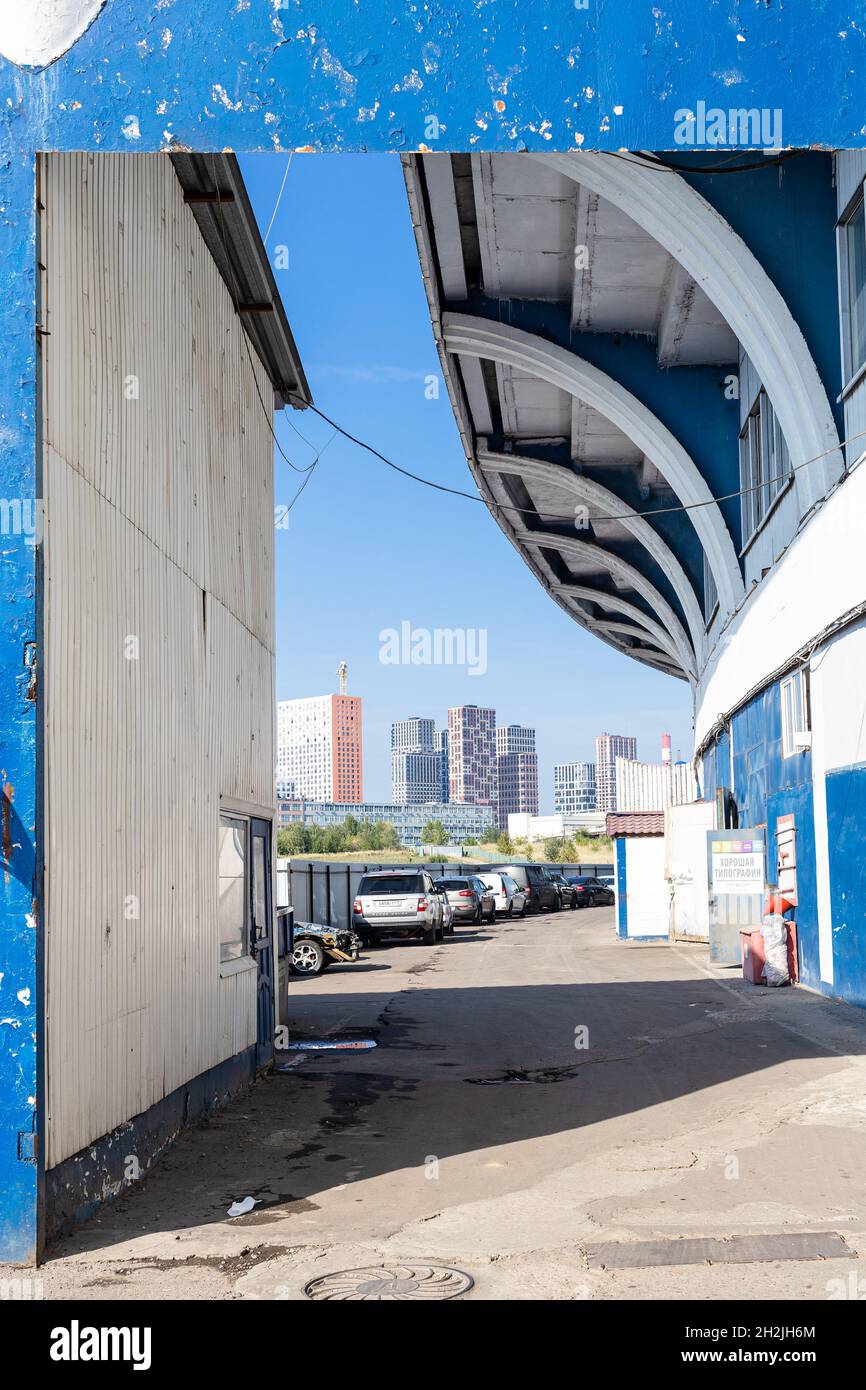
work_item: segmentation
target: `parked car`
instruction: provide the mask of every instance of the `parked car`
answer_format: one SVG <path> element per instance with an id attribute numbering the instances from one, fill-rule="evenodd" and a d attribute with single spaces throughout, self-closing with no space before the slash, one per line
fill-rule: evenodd
<path id="1" fill-rule="evenodd" d="M 454 931 L 454 911 L 448 899 L 447 893 L 438 880 L 434 880 L 434 891 L 440 899 L 443 909 L 443 935 L 451 935 Z"/>
<path id="2" fill-rule="evenodd" d="M 495 920 L 496 906 L 494 894 L 480 878 L 471 875 L 446 877 L 436 880 L 436 886 L 442 888 L 453 912 L 455 921 L 469 921 L 480 923 L 485 919 L 489 922 Z"/>
<path id="3" fill-rule="evenodd" d="M 531 912 L 539 912 L 545 907 L 555 911 L 559 909 L 559 895 L 547 869 L 540 865 L 530 864 L 504 866 L 498 871 L 507 874 L 514 879 L 518 886 L 525 893 L 527 910 Z"/>
<path id="4" fill-rule="evenodd" d="M 442 940 L 444 933 L 444 912 L 442 899 L 434 890 L 433 880 L 428 872 L 422 869 L 376 871 L 365 874 L 361 880 L 353 905 L 352 926 L 364 945 L 390 937 L 400 938 L 419 937 L 428 945 Z"/>
<path id="5" fill-rule="evenodd" d="M 348 929 L 338 929 L 315 923 L 296 923 L 292 935 L 292 949 L 289 959 L 290 974 L 301 976 L 318 976 L 334 962 L 356 962 L 359 957 L 361 942 L 357 935 Z"/>
<path id="6" fill-rule="evenodd" d="M 560 908 L 576 909 L 578 903 L 578 895 L 576 889 L 568 879 L 560 873 L 551 871 L 549 875 L 557 890 Z"/>
<path id="7" fill-rule="evenodd" d="M 570 877 L 569 881 L 573 886 L 578 896 L 578 907 L 591 907 L 603 905 L 612 905 L 615 900 L 614 890 L 596 877 L 583 875 Z"/>
<path id="8" fill-rule="evenodd" d="M 526 896 L 513 877 L 506 873 L 499 872 L 491 873 L 484 871 L 483 882 L 495 893 L 496 913 L 510 918 L 515 915 L 523 918 L 526 914 Z"/>

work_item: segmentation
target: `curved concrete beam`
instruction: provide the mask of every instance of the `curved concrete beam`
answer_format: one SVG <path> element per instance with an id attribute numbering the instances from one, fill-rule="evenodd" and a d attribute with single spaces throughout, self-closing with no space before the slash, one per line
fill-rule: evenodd
<path id="1" fill-rule="evenodd" d="M 687 513 L 705 551 L 716 585 L 723 614 L 732 612 L 745 593 L 734 544 L 718 506 L 697 465 L 676 438 L 646 406 L 616 380 L 568 350 L 510 325 L 474 316 L 449 313 L 442 315 L 443 335 L 446 348 L 451 353 L 488 358 L 542 379 L 593 407 L 632 440 L 668 482 L 684 505 L 699 504 Z"/>
<path id="2" fill-rule="evenodd" d="M 593 587 L 575 583 L 551 584 L 548 592 L 563 599 L 572 598 L 592 602 L 607 610 L 619 613 L 630 619 L 632 625 L 641 628 L 660 649 L 664 651 L 680 666 L 681 660 L 675 644 L 659 623 L 655 621 L 626 599 L 597 590 Z M 585 621 L 597 626 L 607 620 L 592 618 L 582 613 Z M 691 671 L 683 673 L 694 679 L 695 673 Z"/>
<path id="3" fill-rule="evenodd" d="M 680 175 L 672 171 L 663 172 L 632 154 L 572 153 L 529 155 L 616 205 L 653 238 L 686 270 L 724 317 L 751 360 L 769 396 L 785 437 L 795 474 L 801 515 L 823 496 L 845 468 L 841 452 L 827 454 L 808 467 L 802 467 L 805 461 L 839 448 L 838 434 L 824 385 L 804 337 L 785 300 L 749 248 L 711 204 Z"/>
<path id="4" fill-rule="evenodd" d="M 521 546 L 558 550 L 561 555 L 590 563 L 608 572 L 611 576 L 637 593 L 650 605 L 674 646 L 677 660 L 684 672 L 693 675 L 696 667 L 695 656 L 687 635 L 673 608 L 649 580 L 632 565 L 599 545 L 578 539 L 540 531 L 528 531 L 517 528 L 514 535 Z M 596 601 L 603 601 L 597 596 Z"/>
<path id="5" fill-rule="evenodd" d="M 609 489 L 563 466 L 514 454 L 505 454 L 479 449 L 476 455 L 482 470 L 513 475 L 548 486 L 556 486 L 596 510 L 600 516 L 614 516 L 647 551 L 669 578 L 686 617 L 693 647 L 700 658 L 703 654 L 706 636 L 703 614 L 693 587 L 675 554 L 643 517 Z"/>

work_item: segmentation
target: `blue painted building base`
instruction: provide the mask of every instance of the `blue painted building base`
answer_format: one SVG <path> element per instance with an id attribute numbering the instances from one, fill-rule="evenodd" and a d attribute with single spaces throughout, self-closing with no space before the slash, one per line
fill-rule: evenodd
<path id="1" fill-rule="evenodd" d="M 255 1045 L 175 1089 L 170 1095 L 75 1155 L 69 1157 L 46 1173 L 46 1241 L 54 1240 L 93 1215 L 102 1206 L 145 1177 L 185 1128 L 209 1117 L 234 1096 L 251 1085 L 256 1077 Z"/>

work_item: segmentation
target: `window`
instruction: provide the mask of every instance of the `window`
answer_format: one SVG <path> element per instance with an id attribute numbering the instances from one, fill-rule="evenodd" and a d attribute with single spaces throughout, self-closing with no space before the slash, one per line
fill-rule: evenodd
<path id="1" fill-rule="evenodd" d="M 218 871 L 218 916 L 221 963 L 243 958 L 249 951 L 249 924 L 247 884 L 248 848 L 248 824 L 244 819 L 221 814 L 219 830 Z"/>
<path id="2" fill-rule="evenodd" d="M 740 434 L 740 474 L 742 531 L 744 548 L 748 544 L 792 475 L 788 450 L 772 405 L 765 391 L 761 387 Z"/>
<path id="3" fill-rule="evenodd" d="M 780 689 L 781 697 L 782 731 L 782 750 L 784 758 L 790 757 L 809 748 L 811 744 L 808 673 L 807 669 L 801 669 L 782 681 Z"/>
<path id="4" fill-rule="evenodd" d="M 841 222 L 839 228 L 839 243 L 843 365 L 843 372 L 846 384 L 856 374 L 866 361 L 866 227 L 864 223 L 864 202 L 862 192 L 854 207 Z"/>

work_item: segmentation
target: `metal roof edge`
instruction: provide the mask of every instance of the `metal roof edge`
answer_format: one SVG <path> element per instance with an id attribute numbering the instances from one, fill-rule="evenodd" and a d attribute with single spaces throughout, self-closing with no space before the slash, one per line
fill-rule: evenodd
<path id="1" fill-rule="evenodd" d="M 278 405 L 303 408 L 312 403 L 312 395 L 236 156 L 230 153 L 208 153 L 172 152 L 170 158 L 187 203 L 242 322 L 246 335 L 268 374 Z"/>

